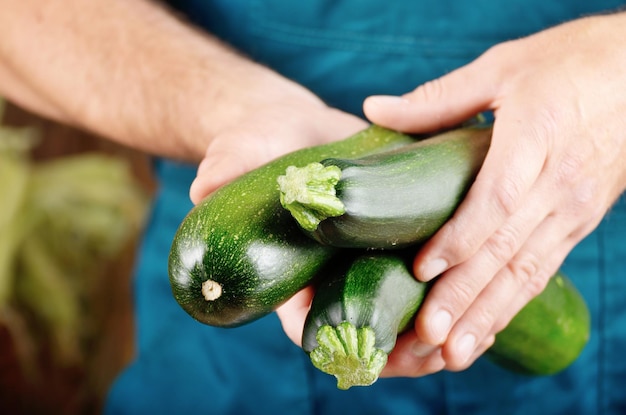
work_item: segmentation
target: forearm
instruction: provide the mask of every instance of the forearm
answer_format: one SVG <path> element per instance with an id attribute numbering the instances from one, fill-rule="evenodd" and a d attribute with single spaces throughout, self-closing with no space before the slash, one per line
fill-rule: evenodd
<path id="1" fill-rule="evenodd" d="M 240 56 L 215 39 L 180 22 L 166 10 L 155 3 L 145 0 L 59 0 L 52 2 L 44 0 L 0 0 L 0 93 L 21 106 L 55 119 L 76 125 L 128 145 L 154 153 L 193 160 L 202 156 L 211 138 L 229 125 L 235 123 L 254 107 L 283 99 L 279 94 L 291 94 L 316 101 L 314 97 L 298 86 Z"/>

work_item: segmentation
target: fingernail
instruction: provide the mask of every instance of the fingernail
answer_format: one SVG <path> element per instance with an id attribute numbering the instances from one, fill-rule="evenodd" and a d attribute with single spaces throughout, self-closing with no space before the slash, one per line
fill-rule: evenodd
<path id="1" fill-rule="evenodd" d="M 443 273 L 447 269 L 448 265 L 447 261 L 443 259 L 440 258 L 429 261 L 420 269 L 419 276 L 421 280 L 426 282 L 431 280 Z"/>
<path id="2" fill-rule="evenodd" d="M 409 101 L 401 96 L 383 95 L 378 95 L 374 96 L 370 96 L 368 99 L 369 103 L 378 106 L 382 106 L 387 107 L 392 106 L 405 106 Z"/>
<path id="3" fill-rule="evenodd" d="M 431 320 L 431 330 L 433 335 L 437 340 L 438 343 L 443 343 L 446 337 L 452 321 L 452 316 L 448 311 L 444 310 L 438 310 L 433 316 Z"/>
<path id="4" fill-rule="evenodd" d="M 458 340 L 456 347 L 457 347 L 457 352 L 463 362 L 468 360 L 474 351 L 476 343 L 476 337 L 472 334 L 467 333 Z"/>
<path id="5" fill-rule="evenodd" d="M 428 356 L 438 348 L 440 346 L 435 346 L 418 342 L 415 342 L 412 348 L 412 353 L 418 357 L 423 358 Z"/>

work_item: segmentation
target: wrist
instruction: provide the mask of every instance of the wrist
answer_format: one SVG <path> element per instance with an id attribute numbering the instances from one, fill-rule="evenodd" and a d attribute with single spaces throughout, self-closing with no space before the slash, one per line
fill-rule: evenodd
<path id="1" fill-rule="evenodd" d="M 204 154 L 210 143 L 218 136 L 226 134 L 235 129 L 258 124 L 264 130 L 281 127 L 289 123 L 297 124 L 318 113 L 330 110 L 321 100 L 308 90 L 265 67 L 240 56 L 234 52 L 226 51 L 224 55 L 207 58 L 199 64 L 192 77 L 187 80 L 187 85 L 179 91 L 172 91 L 176 96 L 176 107 L 177 117 L 173 120 L 169 130 L 178 131 L 183 135 L 182 140 L 193 159 Z"/>

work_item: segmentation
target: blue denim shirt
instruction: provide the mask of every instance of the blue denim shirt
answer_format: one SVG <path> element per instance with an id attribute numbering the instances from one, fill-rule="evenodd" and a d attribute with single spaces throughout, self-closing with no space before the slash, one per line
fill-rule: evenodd
<path id="1" fill-rule="evenodd" d="M 305 354 L 286 338 L 274 314 L 238 329 L 221 329 L 201 325 L 186 314 L 172 298 L 167 273 L 167 257 L 174 232 L 189 209 L 188 188 L 195 175 L 195 167 L 162 160 L 155 163 L 160 185 L 137 265 L 135 283 L 138 353 L 133 363 L 122 373 L 111 390 L 105 412 L 110 414 L 183 413 L 188 410 L 210 414 L 520 414 L 626 414 L 626 358 L 626 242 L 626 200 L 618 202 L 597 229 L 575 248 L 562 267 L 585 296 L 591 310 L 593 330 L 590 342 L 579 359 L 566 371 L 551 377 L 526 377 L 504 371 L 483 358 L 461 373 L 443 372 L 417 379 L 381 379 L 370 387 L 338 391 L 334 378 L 315 370 Z M 350 0 L 287 1 L 283 0 L 174 0 L 170 2 L 187 14 L 191 20 L 261 62 L 311 89 L 331 105 L 359 115 L 363 99 L 370 94 L 400 94 L 468 62 L 496 43 L 524 36 L 572 18 L 617 7 L 620 1 L 559 1 L 511 0 L 504 2 L 481 0 L 466 2 L 447 0 L 384 1 Z"/>

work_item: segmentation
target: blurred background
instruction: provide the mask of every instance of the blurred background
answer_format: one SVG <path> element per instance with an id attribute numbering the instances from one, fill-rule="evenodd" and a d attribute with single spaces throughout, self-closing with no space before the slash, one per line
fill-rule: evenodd
<path id="1" fill-rule="evenodd" d="M 136 247 L 145 220 L 147 207 L 155 185 L 150 170 L 150 162 L 147 156 L 70 127 L 57 124 L 33 115 L 0 99 L 0 414 L 97 414 L 111 382 L 133 356 L 134 351 L 131 277 Z"/>

